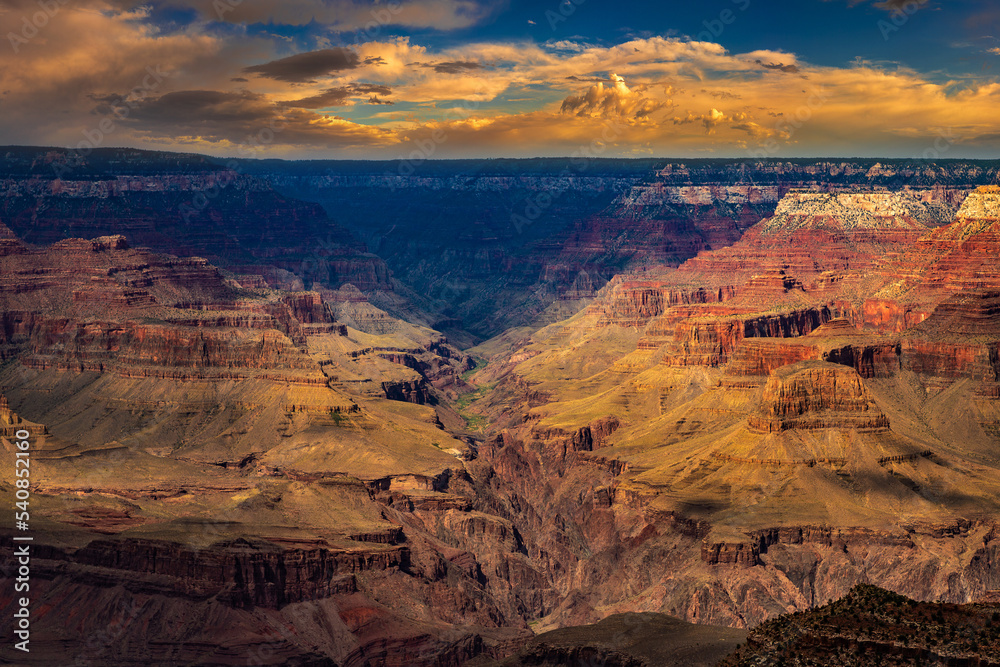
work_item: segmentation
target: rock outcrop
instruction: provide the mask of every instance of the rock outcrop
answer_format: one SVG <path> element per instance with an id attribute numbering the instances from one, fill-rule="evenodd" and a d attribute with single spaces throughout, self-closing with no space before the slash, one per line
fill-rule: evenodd
<path id="1" fill-rule="evenodd" d="M 860 430 L 887 429 L 890 423 L 868 393 L 859 374 L 852 368 L 821 361 L 805 361 L 787 365 L 773 371 L 766 384 L 759 411 L 748 419 L 750 429 L 766 432 L 777 432 L 792 429 L 848 428 Z"/>
<path id="2" fill-rule="evenodd" d="M 799 665 L 814 663 L 834 665 L 908 665 L 927 662 L 949 666 L 979 665 L 984 666 L 1000 664 L 1000 646 L 994 630 L 999 607 L 992 605 L 933 604 L 914 600 L 871 585 L 857 585 L 842 598 L 806 613 L 782 616 L 767 622 L 751 631 L 746 642 L 720 663 L 720 667 L 790 664 Z"/>

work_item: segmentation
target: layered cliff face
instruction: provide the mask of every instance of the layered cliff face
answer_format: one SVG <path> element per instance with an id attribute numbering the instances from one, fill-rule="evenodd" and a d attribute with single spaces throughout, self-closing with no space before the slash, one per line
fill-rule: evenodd
<path id="1" fill-rule="evenodd" d="M 453 318 L 478 336 L 494 336 L 515 325 L 556 323 L 587 304 L 584 300 L 568 311 L 559 300 L 581 296 L 575 283 L 582 269 L 595 290 L 624 270 L 679 264 L 699 253 L 731 245 L 749 228 L 772 215 L 781 199 L 794 188 L 809 188 L 819 193 L 878 189 L 907 190 L 920 204 L 922 222 L 932 227 L 949 222 L 965 195 L 976 186 L 996 182 L 996 167 L 979 163 L 919 164 L 865 160 L 844 161 L 660 160 L 536 160 L 453 161 L 449 163 L 313 163 L 308 167 L 247 164 L 247 172 L 268 176 L 282 192 L 319 203 L 389 262 L 395 276 L 419 293 L 436 299 L 443 318 Z"/>
<path id="2" fill-rule="evenodd" d="M 817 282 L 827 272 L 857 281 L 888 253 L 899 252 L 933 228 L 951 218 L 940 218 L 941 211 L 909 192 L 823 193 L 794 191 L 782 199 L 773 216 L 756 224 L 733 247 L 698 257 L 686 263 L 678 273 L 689 281 L 713 281 L 717 275 L 742 283 L 754 275 L 782 271 L 807 284 Z"/>
<path id="3" fill-rule="evenodd" d="M 14 232 L 0 222 L 0 255 L 14 254 L 23 251 L 23 245 L 14 233 Z"/>
<path id="4" fill-rule="evenodd" d="M 918 598 L 967 602 L 997 585 L 995 514 L 1000 507 L 994 387 L 997 321 L 992 290 L 968 290 L 963 282 L 910 300 L 895 285 L 921 282 L 931 262 L 897 263 L 911 249 L 967 218 L 937 229 L 942 208 L 910 193 L 823 194 L 794 192 L 733 247 L 704 253 L 673 271 L 662 269 L 622 276 L 600 291 L 591 308 L 521 339 L 508 338 L 480 349 L 497 356 L 479 377 L 496 385 L 475 407 L 503 428 L 480 455 L 491 467 L 489 506 L 521 523 L 527 551 L 544 564 L 549 586 L 567 602 L 544 606 L 542 628 L 588 621 L 625 609 L 661 610 L 694 621 L 750 626 L 785 611 L 800 610 L 846 594 L 853 582 L 870 581 Z M 619 426 L 598 444 L 565 435 L 611 415 Z M 987 245 L 968 253 L 985 263 Z"/>
<path id="5" fill-rule="evenodd" d="M 115 169 L 102 168 L 101 159 L 114 150 L 97 150 L 94 156 L 65 165 L 65 155 L 56 150 L 37 156 L 35 168 L 27 173 L 9 173 L 0 179 L 0 189 L 4 194 L 0 216 L 26 242 L 48 244 L 67 238 L 121 235 L 130 243 L 177 255 L 204 257 L 217 266 L 245 273 L 259 272 L 268 280 L 274 270 L 288 271 L 302 279 L 307 287 L 322 286 L 335 289 L 348 282 L 367 290 L 393 290 L 388 267 L 349 232 L 332 221 L 319 206 L 280 195 L 263 179 L 207 162 L 175 164 L 161 155 L 118 156 Z"/>
<path id="6" fill-rule="evenodd" d="M 337 321 L 343 304 L 327 302 L 320 292 L 281 292 L 256 286 L 248 290 L 203 259 L 169 257 L 130 247 L 123 236 L 65 240 L 43 248 L 16 241 L 17 252 L 0 257 L 0 421 L 0 471 L 14 480 L 15 433 L 29 431 L 32 449 L 33 602 L 56 611 L 38 617 L 33 626 L 31 664 L 70 662 L 85 652 L 93 661 L 120 664 L 300 664 L 387 665 L 458 664 L 478 654 L 502 656 L 525 634 L 523 592 L 510 583 L 518 579 L 483 576 L 488 564 L 513 568 L 531 581 L 534 567 L 520 554 L 512 525 L 476 512 L 465 460 L 475 456 L 474 440 L 442 425 L 462 420 L 446 404 L 472 363 L 440 333 L 390 317 L 361 318 L 373 308 L 361 295 L 349 320 Z M 82 599 L 91 612 L 82 624 L 72 617 Z M 13 503 L 15 487 L 4 482 L 0 494 Z M 87 643 L 99 631 L 107 641 Z"/>
<path id="7" fill-rule="evenodd" d="M 749 424 L 751 429 L 766 432 L 777 432 L 796 429 L 844 428 L 862 430 L 889 429 L 889 420 L 875 404 L 857 372 L 839 364 L 817 361 L 804 361 L 786 365 L 774 370 L 764 387 L 760 406 L 756 414 L 750 415 Z"/>
<path id="8" fill-rule="evenodd" d="M 980 187 L 966 198 L 952 223 L 923 238 L 917 249 L 917 258 L 927 257 L 931 264 L 923 272 L 922 279 L 915 289 L 916 293 L 991 287 L 1000 287 L 991 259 L 1000 249 L 1000 187 Z"/>
<path id="9" fill-rule="evenodd" d="M 269 285 L 283 289 L 332 288 L 349 282 L 374 298 L 378 307 L 446 331 L 454 337 L 493 336 L 515 325 L 555 323 L 586 304 L 592 293 L 624 269 L 679 264 L 701 252 L 730 245 L 757 222 L 772 215 L 781 199 L 796 187 L 832 194 L 859 189 L 905 189 L 922 204 L 925 225 L 936 226 L 949 221 L 965 195 L 977 186 L 995 182 L 996 168 L 976 163 L 920 164 L 875 162 L 700 160 L 672 163 L 659 160 L 462 160 L 415 165 L 407 162 L 258 162 L 99 148 L 84 160 L 57 149 L 9 148 L 5 154 L 5 203 L 0 216 L 29 241 L 50 242 L 62 237 L 124 234 L 130 242 L 181 255 L 199 255 L 235 272 L 263 276 Z M 581 271 L 587 274 L 588 290 L 577 285 Z M 364 244 L 389 265 L 366 253 Z"/>
<path id="10" fill-rule="evenodd" d="M 987 275 L 988 235 L 993 193 L 985 189 L 945 228 L 977 173 L 941 172 L 943 187 L 843 194 L 859 181 L 871 188 L 903 177 L 898 165 L 706 162 L 618 173 L 610 162 L 583 179 L 560 177 L 567 194 L 591 186 L 601 195 L 549 206 L 555 219 L 500 234 L 511 196 L 544 192 L 551 165 L 532 174 L 466 174 L 459 165 L 432 165 L 435 175 L 313 173 L 267 164 L 244 170 L 247 207 L 267 204 L 258 187 L 292 223 L 303 205 L 271 191 L 264 178 L 288 191 L 315 183 L 328 207 L 338 202 L 421 294 L 384 291 L 360 279 L 322 282 L 276 255 L 247 255 L 241 236 L 229 272 L 202 258 L 166 256 L 132 247 L 124 233 L 34 246 L 0 229 L 0 411 L 0 418 L 33 434 L 37 540 L 38 664 L 73 660 L 89 635 L 111 632 L 86 655 L 114 664 L 231 664 L 454 665 L 512 654 L 627 660 L 631 637 L 613 636 L 590 652 L 528 640 L 531 633 L 639 611 L 740 628 L 840 597 L 864 580 L 919 598 L 966 602 L 1000 588 L 999 335 L 995 289 L 962 279 L 921 288 L 935 265 L 961 249 L 964 265 Z M 144 173 L 122 177 L 94 162 L 93 188 L 79 180 L 64 196 L 106 201 L 189 186 L 142 179 L 162 173 L 153 162 Z M 515 303 L 526 320 L 555 322 L 538 330 L 518 328 L 464 353 L 428 321 L 459 331 L 484 312 L 488 332 L 510 317 Z M 0 472 L 12 479 L 14 448 L 4 429 Z M 195 157 L 179 161 L 206 180 L 219 166 Z M 974 230 L 956 245 L 931 240 L 970 224 Z M 13 178 L 20 184 L 37 179 L 48 157 Z M 718 248 L 753 222 L 757 225 L 731 250 Z M 72 614 L 82 600 L 94 611 L 84 621 Z M 719 185 L 742 177 L 759 185 Z"/>

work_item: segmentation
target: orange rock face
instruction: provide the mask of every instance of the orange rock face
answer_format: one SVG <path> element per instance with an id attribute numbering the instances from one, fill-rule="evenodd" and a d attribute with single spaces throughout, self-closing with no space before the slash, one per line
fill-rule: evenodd
<path id="1" fill-rule="evenodd" d="M 863 430 L 887 429 L 890 423 L 868 393 L 858 373 L 850 368 L 826 362 L 804 361 L 783 367 L 773 372 L 766 383 L 759 411 L 748 419 L 750 429 L 766 432 L 775 432 L 793 429 L 848 428 Z"/>
<path id="2" fill-rule="evenodd" d="M 644 326 L 673 307 L 700 304 L 720 303 L 732 297 L 733 291 L 727 288 L 709 289 L 703 288 L 687 289 L 674 287 L 664 281 L 630 279 L 613 283 L 607 288 L 607 293 L 600 303 L 590 308 L 591 312 L 600 313 L 600 327 L 612 324 L 622 326 Z"/>
<path id="3" fill-rule="evenodd" d="M 834 319 L 802 337 L 777 339 L 773 338 L 746 339 L 736 348 L 726 369 L 727 376 L 741 377 L 769 375 L 783 366 L 806 360 L 822 360 L 854 368 L 862 378 L 883 378 L 893 376 L 900 369 L 900 345 L 897 339 L 863 333 L 857 329 L 846 319 Z"/>

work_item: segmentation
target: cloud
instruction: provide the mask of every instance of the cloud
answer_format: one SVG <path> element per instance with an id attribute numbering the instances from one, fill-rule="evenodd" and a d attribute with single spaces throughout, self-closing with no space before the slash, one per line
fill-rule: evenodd
<path id="1" fill-rule="evenodd" d="M 303 82 L 340 72 L 357 68 L 360 61 L 358 54 L 349 48 L 337 47 L 298 54 L 266 63 L 243 68 L 243 72 L 257 74 L 269 78 L 287 82 Z"/>
<path id="2" fill-rule="evenodd" d="M 228 81 L 232 73 L 232 65 L 227 58 L 228 45 L 214 36 L 195 30 L 170 33 L 151 25 L 148 9 L 118 11 L 103 2 L 80 0 L 80 4 L 68 3 L 55 13 L 30 41 L 15 52 L 8 43 L 0 52 L 0 90 L 9 91 L 3 98 L 0 142 L 74 146 L 89 137 L 100 136 L 105 145 L 124 145 L 132 139 L 117 121 L 109 133 L 95 128 L 103 118 L 95 114 L 95 98 L 131 99 L 170 91 L 182 77 L 188 86 L 202 86 L 208 78 L 212 87 Z M 14 12 L 0 12 L 0 35 L 22 31 L 22 14 Z M 259 40 L 248 37 L 242 48 L 258 48 Z"/>
<path id="3" fill-rule="evenodd" d="M 163 0 L 166 6 L 194 9 L 203 19 L 241 24 L 268 24 L 302 26 L 314 23 L 336 32 L 358 31 L 371 37 L 394 26 L 409 28 L 443 30 L 449 31 L 472 27 L 483 23 L 505 9 L 508 4 L 507 0 L 408 0 L 396 2 L 376 3 L 365 0 L 248 0 L 240 2 L 233 0 Z M 137 5 L 144 0 L 132 0 L 133 4 Z"/>
<path id="4" fill-rule="evenodd" d="M 682 125 L 692 123 L 701 123 L 710 135 L 714 131 L 715 127 L 724 121 L 728 120 L 727 115 L 713 107 L 707 114 L 694 114 L 689 111 L 685 117 L 673 117 L 672 122 L 676 125 Z"/>
<path id="5" fill-rule="evenodd" d="M 360 148 L 395 144 L 398 140 L 395 133 L 386 129 L 359 124 L 334 116 L 321 115 L 309 110 L 271 102 L 266 96 L 246 91 L 232 92 L 194 90 L 174 92 L 145 100 L 135 106 L 125 122 L 139 135 L 150 141 L 181 147 L 193 145 L 210 146 L 212 151 L 231 155 L 256 156 L 262 151 L 280 153 L 290 147 L 298 147 L 307 151 Z"/>
<path id="6" fill-rule="evenodd" d="M 174 125 L 180 120 L 190 124 L 235 123 L 250 123 L 265 120 L 274 115 L 274 106 L 265 96 L 247 91 L 237 92 L 227 92 L 207 90 L 189 90 L 168 93 L 161 96 L 143 100 L 134 106 L 129 118 L 129 122 L 138 122 L 145 126 L 156 125 Z"/>
<path id="7" fill-rule="evenodd" d="M 995 47 L 997 48 L 992 48 L 988 49 L 988 52 L 996 55 L 1000 55 L 1000 47 Z"/>
<path id="8" fill-rule="evenodd" d="M 615 74 L 611 74 L 609 81 L 611 85 L 606 87 L 602 81 L 592 86 L 584 93 L 576 96 L 570 95 L 563 100 L 560 111 L 565 114 L 584 116 L 635 120 L 646 119 L 654 112 L 667 106 L 669 102 L 650 99 L 639 92 L 629 89 L 623 78 Z"/>
<path id="9" fill-rule="evenodd" d="M 450 62 L 430 63 L 420 63 L 420 66 L 433 69 L 436 72 L 441 73 L 454 74 L 461 73 L 484 68 L 481 63 L 473 61 L 448 61 Z"/>
<path id="10" fill-rule="evenodd" d="M 365 95 L 371 95 L 368 102 L 374 104 L 393 104 L 393 102 L 380 99 L 377 95 L 392 95 L 392 90 L 387 86 L 372 84 L 353 84 L 345 86 L 331 88 L 319 94 L 300 99 L 283 102 L 284 105 L 307 109 L 317 109 L 344 105 L 354 98 Z"/>
<path id="11" fill-rule="evenodd" d="M 920 155 L 947 128 L 959 136 L 948 156 L 987 156 L 996 149 L 1000 84 L 980 80 L 958 84 L 902 67 L 886 70 L 860 60 L 847 67 L 816 66 L 778 49 L 732 54 L 719 44 L 646 35 L 615 44 L 592 44 L 573 36 L 562 42 L 449 40 L 420 43 L 417 37 L 363 38 L 348 49 L 330 46 L 290 56 L 273 36 L 238 33 L 214 19 L 173 29 L 158 23 L 151 9 L 128 9 L 129 0 L 76 0 L 65 5 L 20 53 L 0 48 L 0 142 L 75 146 L 85 137 L 99 136 L 102 145 L 137 146 L 233 155 L 262 133 L 275 135 L 261 148 L 260 155 L 389 158 L 408 155 L 416 141 L 437 129 L 449 133 L 437 156 L 569 155 L 599 139 L 609 155 L 628 156 L 644 150 L 663 155 L 697 155 L 704 151 L 742 155 L 768 140 L 771 155 Z M 0 11 L 0 34 L 20 30 L 21 13 Z M 287 11 L 267 0 L 237 6 L 250 14 Z M 352 7 L 366 17 L 376 5 L 327 0 L 323 6 Z M 399 5 L 456 9 L 461 3 L 412 0 Z M 393 103 L 406 112 L 378 113 L 364 106 Z M 112 115 L 123 103 L 131 105 L 127 119 Z M 143 87 L 151 72 L 160 72 L 152 89 Z M 107 119 L 115 122 L 110 132 L 94 130 Z M 328 112 L 344 107 L 346 119 Z M 305 0 L 288 0 L 301 8 Z"/>
<path id="12" fill-rule="evenodd" d="M 722 90 L 718 91 L 712 91 L 703 89 L 699 92 L 707 94 L 716 99 L 729 100 L 738 100 L 743 99 L 741 95 L 727 91 Z"/>
<path id="13" fill-rule="evenodd" d="M 765 63 L 759 59 L 754 61 L 755 63 L 766 69 L 776 70 L 788 73 L 796 73 L 800 71 L 798 66 L 793 64 L 786 65 L 783 63 Z"/>
<path id="14" fill-rule="evenodd" d="M 927 4 L 928 0 L 881 0 L 873 3 L 873 6 L 887 11 L 896 12 L 905 11 L 908 7 L 920 7 Z"/>

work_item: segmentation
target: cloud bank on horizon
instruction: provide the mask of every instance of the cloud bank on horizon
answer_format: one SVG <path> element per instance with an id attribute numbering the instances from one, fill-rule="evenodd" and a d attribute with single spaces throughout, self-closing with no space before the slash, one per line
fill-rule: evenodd
<path id="1" fill-rule="evenodd" d="M 602 155 L 608 157 L 671 156 L 885 156 L 1000 157 L 1000 10 L 985 0 L 808 0 L 804 2 L 725 0 L 680 9 L 661 2 L 633 2 L 626 8 L 600 0 L 538 2 L 463 0 L 153 0 L 0 0 L 0 144 L 134 147 L 202 152 L 225 156 L 341 158 L 457 157 Z"/>

